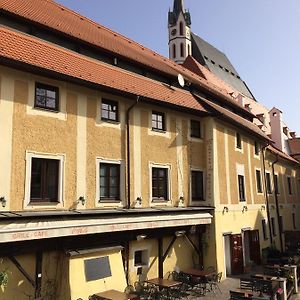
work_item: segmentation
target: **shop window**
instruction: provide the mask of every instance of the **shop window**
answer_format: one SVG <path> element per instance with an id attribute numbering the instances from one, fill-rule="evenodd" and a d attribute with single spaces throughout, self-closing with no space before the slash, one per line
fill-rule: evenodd
<path id="1" fill-rule="evenodd" d="M 165 117 L 164 113 L 157 112 L 153 111 L 152 114 L 152 130 L 165 131 Z"/>
<path id="2" fill-rule="evenodd" d="M 168 200 L 168 169 L 166 168 L 160 168 L 152 167 L 152 199 L 155 200 Z"/>
<path id="3" fill-rule="evenodd" d="M 100 201 L 111 200 L 120 200 L 120 164 L 102 163 L 101 161 L 100 166 Z"/>
<path id="4" fill-rule="evenodd" d="M 106 99 L 102 99 L 101 108 L 101 120 L 105 121 L 109 121 L 118 122 L 118 102 Z"/>
<path id="5" fill-rule="evenodd" d="M 245 198 L 245 183 L 244 176 L 242 175 L 238 175 L 238 180 L 239 196 L 239 201 L 243 201 L 247 200 Z"/>
<path id="6" fill-rule="evenodd" d="M 134 266 L 138 267 L 141 266 L 148 266 L 149 262 L 149 251 L 146 249 L 142 249 L 144 250 L 136 250 L 134 253 Z"/>
<path id="7" fill-rule="evenodd" d="M 267 227 L 266 220 L 264 219 L 262 219 L 262 225 L 263 239 L 266 240 L 268 239 L 267 232 Z"/>
<path id="8" fill-rule="evenodd" d="M 60 160 L 56 159 L 51 159 L 39 158 L 33 157 L 31 161 L 31 170 L 30 193 L 30 202 L 59 202 L 58 195 L 59 178 Z"/>
<path id="9" fill-rule="evenodd" d="M 201 171 L 192 171 L 191 174 L 192 180 L 191 184 L 192 188 L 192 200 L 195 201 L 204 201 L 204 179 L 203 172 Z"/>
<path id="10" fill-rule="evenodd" d="M 56 87 L 40 83 L 36 83 L 35 88 L 35 96 L 34 107 L 39 108 L 55 111 L 59 111 L 59 91 L 58 87 Z"/>
<path id="11" fill-rule="evenodd" d="M 257 191 L 258 193 L 262 193 L 262 183 L 261 176 L 261 172 L 260 170 L 256 170 L 256 179 Z"/>
<path id="12" fill-rule="evenodd" d="M 201 131 L 201 125 L 200 121 L 195 120 L 191 120 L 190 123 L 190 136 L 194 138 L 202 138 Z"/>

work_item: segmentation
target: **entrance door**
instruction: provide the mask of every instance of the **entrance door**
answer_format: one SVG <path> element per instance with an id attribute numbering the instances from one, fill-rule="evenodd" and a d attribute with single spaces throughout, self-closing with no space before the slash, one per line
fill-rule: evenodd
<path id="1" fill-rule="evenodd" d="M 255 264 L 260 265 L 261 263 L 260 243 L 259 240 L 259 230 L 253 230 L 249 231 L 250 235 L 249 233 L 250 258 Z"/>
<path id="2" fill-rule="evenodd" d="M 240 234 L 233 234 L 235 235 L 231 235 L 231 271 L 233 275 L 239 274 L 243 273 L 243 254 L 242 235 Z"/>

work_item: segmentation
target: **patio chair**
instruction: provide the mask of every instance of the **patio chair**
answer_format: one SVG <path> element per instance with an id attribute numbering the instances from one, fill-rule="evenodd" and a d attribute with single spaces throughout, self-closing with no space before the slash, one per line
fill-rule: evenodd
<path id="1" fill-rule="evenodd" d="M 220 272 L 216 274 L 211 278 L 212 279 L 208 281 L 209 288 L 214 294 L 217 289 L 221 294 L 222 292 L 218 284 L 221 282 L 222 274 L 222 272 Z"/>

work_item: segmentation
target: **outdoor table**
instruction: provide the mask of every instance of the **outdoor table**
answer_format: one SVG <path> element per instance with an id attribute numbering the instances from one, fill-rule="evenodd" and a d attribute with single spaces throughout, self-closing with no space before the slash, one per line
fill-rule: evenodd
<path id="1" fill-rule="evenodd" d="M 129 299 L 133 300 L 137 300 L 138 298 L 138 296 L 133 294 L 127 294 L 123 292 L 118 291 L 113 289 L 94 294 L 92 299 L 99 300 L 129 300 Z"/>
<path id="2" fill-rule="evenodd" d="M 168 299 L 170 296 L 171 289 L 174 288 L 178 287 L 182 285 L 182 282 L 173 280 L 166 279 L 160 278 L 155 278 L 147 280 L 145 282 L 151 285 L 154 285 L 160 288 L 162 288 L 166 289 L 166 293 Z"/>
<path id="3" fill-rule="evenodd" d="M 188 275 L 190 275 L 195 277 L 204 278 L 210 277 L 216 274 L 216 272 L 214 271 L 201 270 L 192 268 L 188 269 L 186 269 L 182 271 L 184 273 Z"/>

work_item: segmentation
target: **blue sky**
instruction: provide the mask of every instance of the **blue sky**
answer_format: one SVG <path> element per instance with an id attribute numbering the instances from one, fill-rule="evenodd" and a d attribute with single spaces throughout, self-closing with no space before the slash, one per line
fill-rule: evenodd
<path id="1" fill-rule="evenodd" d="M 185 7 L 190 10 L 192 21 L 192 31 L 226 54 L 258 100 L 270 109 L 275 106 L 282 110 L 284 114 L 284 120 L 288 125 L 290 129 L 300 134 L 300 78 L 300 5 L 299 0 L 250 0 L 246 1 L 236 0 L 185 0 Z M 163 55 L 168 57 L 168 45 L 167 14 L 169 9 L 173 4 L 173 0 L 85 0 L 56 0 L 56 1 L 101 24 L 142 44 Z"/>

